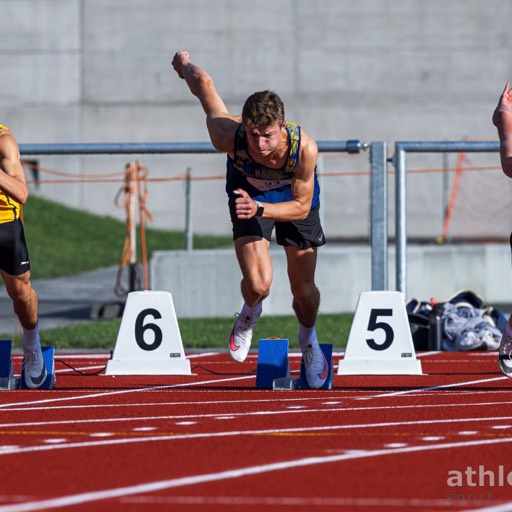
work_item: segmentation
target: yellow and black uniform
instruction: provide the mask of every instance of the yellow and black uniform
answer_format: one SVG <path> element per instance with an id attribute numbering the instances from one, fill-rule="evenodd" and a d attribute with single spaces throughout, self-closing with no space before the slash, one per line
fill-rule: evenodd
<path id="1" fill-rule="evenodd" d="M 8 196 L 0 189 L 0 223 L 10 222 L 19 218 L 20 218 L 20 204 L 16 201 Z M 9 128 L 1 124 L 0 125 L 0 129 L 9 130 Z"/>
<path id="2" fill-rule="evenodd" d="M 5 194 L 0 190 L 0 223 L 10 222 L 20 218 L 20 204 Z"/>
<path id="3" fill-rule="evenodd" d="M 22 222 L 20 218 L 21 208 L 20 204 L 0 190 L 0 269 L 11 275 L 20 275 L 30 270 L 29 256 Z M 0 124 L 0 129 L 9 130 L 6 126 Z M 1 168 L 0 172 L 4 172 Z"/>

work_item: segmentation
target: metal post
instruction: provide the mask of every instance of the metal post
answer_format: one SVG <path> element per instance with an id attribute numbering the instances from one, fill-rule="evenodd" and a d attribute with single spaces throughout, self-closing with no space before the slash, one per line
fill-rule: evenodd
<path id="1" fill-rule="evenodd" d="M 191 191 L 192 183 L 191 185 L 192 170 L 189 166 L 186 171 L 185 192 L 186 209 L 185 214 L 185 248 L 188 252 L 193 250 L 193 238 L 192 215 L 192 189 Z"/>
<path id="2" fill-rule="evenodd" d="M 130 232 L 130 254 L 129 291 L 131 292 L 136 290 L 136 275 L 137 253 L 137 240 L 136 229 L 137 209 L 138 197 L 136 193 L 136 181 L 137 177 L 135 173 L 135 167 L 131 166 L 130 169 L 130 181 L 129 185 L 130 189 L 130 215 L 131 219 Z"/>
<path id="3" fill-rule="evenodd" d="M 320 217 L 320 222 L 325 233 L 326 228 L 325 225 L 325 218 L 326 204 L 325 200 L 326 194 L 322 193 L 324 184 L 324 178 L 323 174 L 325 169 L 325 163 L 323 155 L 319 155 L 317 159 L 317 169 L 319 185 L 321 193 L 322 201 L 319 213 Z"/>
<path id="4" fill-rule="evenodd" d="M 25 155 L 75 155 L 98 154 L 190 154 L 219 153 L 210 142 L 188 142 L 172 143 L 67 143 L 45 144 L 19 144 L 20 154 Z M 367 149 L 369 144 L 355 140 L 346 141 L 317 141 L 319 152 L 346 152 L 350 154 L 357 154 Z"/>
<path id="5" fill-rule="evenodd" d="M 449 153 L 445 152 L 443 154 L 443 166 L 442 189 L 442 216 L 441 233 L 443 232 L 443 228 L 445 217 L 447 211 L 449 199 L 450 191 L 450 177 L 448 172 L 449 166 Z"/>
<path id="6" fill-rule="evenodd" d="M 396 171 L 395 184 L 395 236 L 396 266 L 396 290 L 406 294 L 406 249 L 407 245 L 406 222 L 407 201 L 406 192 L 406 152 L 400 147 L 395 148 L 394 163 Z"/>
<path id="7" fill-rule="evenodd" d="M 478 141 L 474 142 L 464 141 L 397 141 L 395 144 L 395 153 L 392 159 L 396 172 L 395 190 L 396 194 L 395 201 L 396 209 L 395 214 L 396 236 L 396 280 L 397 290 L 406 293 L 406 250 L 407 246 L 406 229 L 406 213 L 407 209 L 406 198 L 406 152 L 423 153 L 472 152 L 499 152 L 499 142 L 495 141 Z"/>
<path id="8" fill-rule="evenodd" d="M 373 291 L 382 291 L 387 290 L 388 265 L 387 260 L 387 158 L 387 146 L 385 142 L 372 142 L 370 148 L 371 179 L 370 184 L 371 231 L 371 265 L 372 269 L 371 280 L 371 286 Z"/>

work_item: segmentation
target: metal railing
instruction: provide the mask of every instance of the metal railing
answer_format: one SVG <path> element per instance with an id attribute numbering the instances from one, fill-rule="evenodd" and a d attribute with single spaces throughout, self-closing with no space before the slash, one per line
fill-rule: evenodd
<path id="1" fill-rule="evenodd" d="M 387 158 L 387 143 L 377 141 L 366 143 L 355 140 L 345 141 L 321 141 L 317 142 L 320 153 L 343 153 L 356 154 L 370 149 L 370 206 L 371 282 L 372 290 L 388 290 L 388 260 L 388 217 L 387 213 L 388 203 L 387 185 L 388 163 L 392 163 L 396 171 L 395 188 L 395 248 L 396 290 L 406 293 L 407 277 L 407 230 L 406 221 L 407 213 L 406 176 L 407 168 L 406 153 L 499 152 L 499 142 L 443 141 L 395 141 L 393 157 Z M 191 154 L 218 153 L 211 143 L 203 142 L 170 143 L 73 143 L 51 144 L 20 144 L 21 155 L 76 155 L 105 154 Z M 191 233 L 186 233 L 187 240 L 191 240 Z M 191 224 L 187 222 L 188 230 Z"/>
<path id="2" fill-rule="evenodd" d="M 218 151 L 209 142 L 192 142 L 172 143 L 70 143 L 48 144 L 19 144 L 20 153 L 24 155 L 75 155 L 98 154 L 176 154 L 199 153 L 217 153 Z M 353 154 L 359 153 L 362 150 L 368 149 L 368 144 L 360 142 L 359 140 L 349 140 L 345 141 L 321 141 L 317 143 L 320 152 L 345 152 Z"/>
<path id="3" fill-rule="evenodd" d="M 386 144 L 381 142 L 369 144 L 358 140 L 348 140 L 346 141 L 317 141 L 319 153 L 342 153 L 357 154 L 370 148 L 371 168 L 370 193 L 371 217 L 371 262 L 372 290 L 387 290 L 387 193 Z M 218 153 L 210 142 L 187 142 L 177 143 L 170 142 L 166 143 L 70 143 L 48 144 L 19 144 L 21 155 L 94 155 L 117 154 L 195 154 Z M 190 217 L 186 218 L 185 242 L 190 246 L 192 238 Z M 190 216 L 190 203 L 187 203 L 187 210 L 186 215 Z"/>
<path id="4" fill-rule="evenodd" d="M 396 141 L 395 146 L 395 151 L 391 161 L 396 169 L 395 190 L 395 226 L 396 248 L 395 258 L 396 272 L 396 290 L 406 294 L 407 278 L 407 234 L 406 223 L 407 213 L 406 178 L 406 153 L 454 153 L 463 152 L 468 153 L 473 152 L 499 152 L 499 142 L 443 141 L 426 142 L 422 141 Z"/>

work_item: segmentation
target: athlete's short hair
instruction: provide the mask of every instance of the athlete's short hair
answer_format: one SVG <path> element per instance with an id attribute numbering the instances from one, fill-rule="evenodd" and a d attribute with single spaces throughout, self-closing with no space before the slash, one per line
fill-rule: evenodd
<path id="1" fill-rule="evenodd" d="M 254 128 L 255 127 L 268 126 L 276 124 L 281 124 L 285 119 L 285 114 L 284 105 L 278 94 L 272 91 L 267 90 L 256 92 L 247 98 L 242 110 L 242 122 L 245 126 Z"/>

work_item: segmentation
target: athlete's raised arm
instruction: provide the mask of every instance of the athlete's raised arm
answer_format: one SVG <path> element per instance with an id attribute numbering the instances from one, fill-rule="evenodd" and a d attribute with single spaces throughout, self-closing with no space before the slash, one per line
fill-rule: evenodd
<path id="1" fill-rule="evenodd" d="M 239 117 L 230 115 L 222 99 L 216 90 L 213 79 L 205 70 L 196 65 L 191 62 L 188 52 L 184 51 L 180 51 L 175 54 L 172 61 L 172 65 L 179 77 L 185 80 L 192 94 L 198 98 L 206 115 L 207 126 L 211 141 L 214 147 L 220 151 L 232 154 L 234 147 L 234 138 L 236 130 L 241 122 Z"/>
<path id="2" fill-rule="evenodd" d="M 5 194 L 21 204 L 25 203 L 28 197 L 28 189 L 26 184 L 26 180 L 20 157 L 19 149 L 17 143 L 10 130 L 2 127 L 0 130 L 0 188 Z"/>

